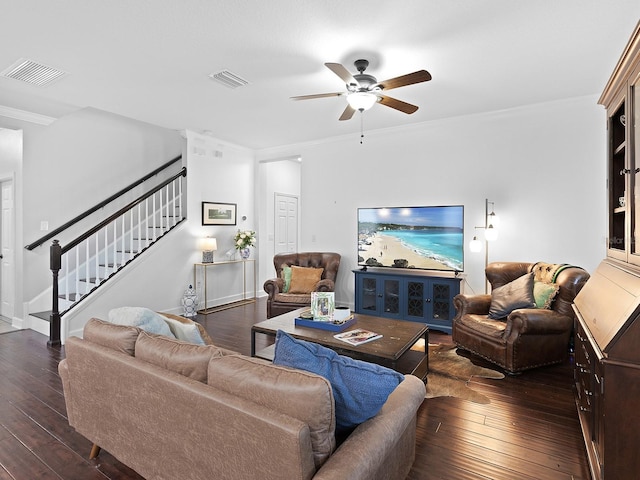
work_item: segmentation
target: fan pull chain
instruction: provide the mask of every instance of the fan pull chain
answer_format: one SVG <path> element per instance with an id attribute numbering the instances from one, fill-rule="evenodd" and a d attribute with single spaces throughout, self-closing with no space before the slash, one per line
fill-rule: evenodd
<path id="1" fill-rule="evenodd" d="M 360 144 L 363 144 L 364 132 L 363 134 L 364 127 L 363 123 L 364 115 L 364 110 L 361 109 L 360 111 L 361 117 L 361 129 Z"/>

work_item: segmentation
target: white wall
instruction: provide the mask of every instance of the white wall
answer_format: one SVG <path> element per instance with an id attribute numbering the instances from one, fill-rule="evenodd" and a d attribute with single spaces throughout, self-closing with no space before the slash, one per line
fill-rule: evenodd
<path id="1" fill-rule="evenodd" d="M 256 229 L 254 184 L 256 172 L 254 155 L 251 150 L 191 132 L 184 138 L 177 132 L 94 109 L 88 108 L 73 112 L 46 126 L 0 117 L 0 125 L 22 130 L 0 130 L 8 134 L 24 136 L 24 149 L 19 141 L 20 155 L 10 157 L 8 148 L 1 148 L 0 173 L 16 172 L 16 226 L 18 284 L 16 288 L 16 315 L 24 318 L 28 314 L 22 307 L 50 286 L 49 242 L 33 251 L 25 251 L 22 246 L 42 236 L 40 221 L 47 220 L 52 230 L 178 155 L 183 154 L 183 164 L 187 166 L 187 222 L 148 251 L 140 261 L 127 267 L 129 274 L 111 279 L 99 295 L 75 308 L 66 317 L 63 335 L 78 334 L 86 320 L 93 316 L 104 317 L 112 307 L 127 305 L 142 305 L 158 310 L 181 312 L 181 298 L 186 287 L 194 281 L 194 263 L 201 261 L 199 239 L 209 234 L 218 238 L 217 260 L 224 259 L 224 252 L 232 248 L 236 229 Z M 210 305 L 240 299 L 242 292 L 242 269 L 221 267 L 208 277 Z M 238 226 L 206 227 L 201 226 L 201 201 L 237 203 Z M 253 272 L 249 269 L 248 293 L 253 294 Z M 203 302 L 203 291 L 199 288 L 199 298 Z"/>
<path id="2" fill-rule="evenodd" d="M 234 248 L 234 236 L 238 229 L 247 230 L 258 230 L 258 222 L 255 212 L 255 168 L 254 155 L 252 150 L 224 142 L 215 138 L 189 131 L 187 137 L 188 209 L 191 253 L 184 261 L 193 267 L 193 263 L 201 262 L 203 257 L 197 241 L 207 236 L 216 237 L 218 250 L 214 253 L 214 261 L 226 260 L 225 252 Z M 241 265 L 222 265 L 214 267 L 207 267 L 208 306 L 239 300 L 243 289 Z M 232 203 L 237 205 L 237 226 L 201 226 L 201 207 L 203 202 Z M 253 295 L 253 272 L 247 267 L 247 287 L 249 295 Z M 196 284 L 199 299 L 203 300 L 204 296 L 202 278 L 198 278 Z M 256 261 L 253 265 L 258 268 L 257 253 L 253 248 L 252 257 Z M 233 258 L 238 258 L 237 252 Z"/>
<path id="3" fill-rule="evenodd" d="M 195 283 L 200 307 L 204 306 L 203 278 L 200 269 L 194 283 L 194 263 L 199 263 L 203 259 L 198 241 L 208 235 L 217 238 L 218 249 L 215 253 L 215 261 L 225 260 L 224 252 L 233 247 L 233 236 L 238 228 L 253 229 L 254 209 L 254 164 L 252 151 L 208 137 L 187 130 L 184 151 L 184 156 L 187 169 L 187 220 L 174 231 L 162 239 L 135 262 L 126 267 L 126 274 L 113 277 L 100 294 L 71 310 L 63 319 L 63 339 L 70 335 L 80 335 L 84 324 L 91 317 L 106 318 L 110 309 L 122 306 L 142 306 L 160 311 L 182 314 L 181 302 L 184 290 L 191 284 Z M 208 267 L 207 285 L 208 289 L 208 306 L 242 299 L 243 281 L 241 265 L 230 264 Z M 238 226 L 201 226 L 201 201 L 237 204 Z M 248 268 L 247 285 L 249 295 L 253 295 L 253 272 Z M 248 220 L 242 221 L 241 216 L 246 216 Z"/>
<path id="4" fill-rule="evenodd" d="M 25 243 L 31 243 L 48 232 L 40 231 L 40 221 L 48 221 L 51 230 L 60 226 L 181 153 L 182 140 L 177 132 L 94 109 L 86 108 L 72 113 L 57 120 L 47 127 L 25 127 L 24 134 L 23 172 L 24 180 L 21 195 L 24 200 L 23 221 L 23 232 Z M 51 282 L 49 267 L 49 242 L 33 251 L 24 252 L 23 268 L 25 285 L 24 300 L 28 301 L 44 290 Z M 73 230 L 71 235 L 58 237 L 62 244 L 74 238 L 80 231 Z"/>
<path id="5" fill-rule="evenodd" d="M 201 262 L 200 239 L 208 235 L 216 237 L 218 242 L 217 261 L 226 258 L 224 253 L 233 247 L 233 237 L 238 228 L 257 230 L 255 185 L 256 169 L 253 151 L 189 131 L 185 140 L 176 132 L 93 109 L 85 109 L 69 114 L 46 127 L 20 122 L 24 130 L 24 153 L 19 141 L 19 155 L 8 155 L 17 148 L 3 148 L 0 163 L 0 173 L 24 170 L 25 182 L 16 189 L 17 200 L 24 201 L 24 207 L 18 202 L 19 231 L 16 236 L 21 259 L 16 270 L 20 275 L 16 304 L 20 306 L 19 316 L 27 317 L 21 308 L 51 285 L 48 254 L 50 241 L 32 252 L 24 251 L 21 247 L 43 235 L 39 228 L 42 220 L 48 221 L 52 230 L 185 150 L 183 162 L 187 167 L 187 222 L 147 252 L 141 260 L 127 267 L 127 275 L 117 277 L 107 283 L 99 295 L 75 308 L 65 316 L 63 337 L 80 334 L 83 324 L 92 316 L 105 318 L 110 309 L 124 305 L 145 306 L 158 310 L 180 312 L 183 291 L 194 279 L 194 263 Z M 235 265 L 209 268 L 208 283 L 209 306 L 240 299 L 243 288 L 242 269 Z M 203 201 L 237 203 L 237 226 L 201 226 L 201 205 Z M 254 294 L 253 270 L 247 268 L 248 295 Z M 202 280 L 199 276 L 195 281 L 202 307 L 204 299 Z M 23 135 L 20 130 L 1 130 L 8 136 Z M 295 175 L 296 187 L 299 192 L 299 175 Z M 257 260 L 257 250 L 252 257 Z"/>
<path id="6" fill-rule="evenodd" d="M 605 254 L 604 243 L 606 228 L 605 200 L 606 188 L 605 112 L 591 96 L 484 114 L 453 118 L 395 130 L 366 132 L 362 146 L 357 135 L 332 139 L 318 144 L 296 145 L 257 152 L 258 159 L 299 153 L 303 157 L 301 190 L 302 194 L 300 250 L 336 251 L 343 255 L 336 290 L 337 301 L 354 303 L 353 269 L 357 268 L 356 235 L 356 212 L 358 207 L 461 204 L 465 205 L 465 270 L 468 280 L 466 291 L 484 292 L 484 252 L 475 255 L 468 250 L 468 242 L 474 235 L 474 226 L 484 225 L 485 198 L 495 202 L 495 211 L 501 218 L 500 238 L 490 246 L 489 261 L 542 261 L 577 264 L 592 272 Z"/>
<path id="7" fill-rule="evenodd" d="M 593 97 L 582 97 L 499 112 L 448 119 L 401 129 L 367 132 L 362 146 L 357 135 L 330 139 L 312 144 L 286 146 L 257 152 L 189 131 L 185 142 L 174 132 L 93 110 L 80 111 L 45 127 L 24 126 L 24 202 L 23 211 L 25 243 L 40 235 L 39 220 L 49 220 L 52 227 L 90 206 L 112 192 L 184 150 L 188 173 L 188 222 L 168 240 L 125 281 L 100 300 L 100 305 L 82 312 L 84 320 L 115 306 L 141 301 L 151 308 L 177 311 L 183 291 L 193 277 L 193 264 L 202 258 L 196 241 L 207 234 L 218 239 L 217 260 L 232 246 L 232 236 L 238 228 L 258 230 L 258 249 L 252 253 L 261 263 L 259 294 L 264 280 L 271 274 L 271 255 L 264 253 L 272 228 L 264 208 L 273 208 L 273 192 L 300 194 L 300 250 L 337 251 L 343 255 L 336 291 L 339 302 L 353 304 L 353 270 L 356 266 L 356 209 L 362 206 L 464 204 L 467 241 L 474 235 L 473 227 L 483 224 L 485 197 L 493 201 L 502 221 L 499 240 L 490 246 L 489 260 L 549 261 L 577 264 L 592 272 L 605 254 L 606 211 L 605 113 Z M 48 255 L 26 252 L 24 261 L 23 300 L 42 290 L 40 281 L 48 282 Z M 238 226 L 201 227 L 201 201 L 238 203 Z M 287 188 L 278 183 L 283 174 L 257 162 L 292 155 L 303 156 L 299 186 L 294 173 Z M 238 296 L 239 273 L 230 271 L 215 275 L 210 284 L 212 300 L 217 303 Z M 465 250 L 465 270 L 471 291 L 483 291 L 484 253 L 474 254 Z"/>

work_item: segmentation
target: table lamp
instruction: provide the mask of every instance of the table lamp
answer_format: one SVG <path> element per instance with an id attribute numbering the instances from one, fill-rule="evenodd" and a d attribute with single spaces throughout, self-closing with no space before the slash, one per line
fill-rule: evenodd
<path id="1" fill-rule="evenodd" d="M 216 238 L 208 237 L 203 239 L 202 263 L 214 263 L 214 251 L 217 250 L 217 242 Z"/>

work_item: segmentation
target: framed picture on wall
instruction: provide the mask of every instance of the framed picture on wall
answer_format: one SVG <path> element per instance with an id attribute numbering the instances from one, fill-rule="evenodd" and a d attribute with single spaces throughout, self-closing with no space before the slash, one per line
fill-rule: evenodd
<path id="1" fill-rule="evenodd" d="M 236 225 L 237 204 L 226 203 L 202 202 L 202 225 Z"/>

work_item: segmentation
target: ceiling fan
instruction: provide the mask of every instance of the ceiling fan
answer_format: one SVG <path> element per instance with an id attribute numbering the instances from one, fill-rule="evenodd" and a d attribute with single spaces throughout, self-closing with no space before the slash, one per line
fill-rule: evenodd
<path id="1" fill-rule="evenodd" d="M 425 70 L 421 70 L 411 73 L 379 82 L 374 76 L 364 73 L 370 62 L 364 59 L 359 59 L 353 63 L 359 73 L 353 75 L 342 65 L 338 63 L 324 63 L 328 68 L 345 82 L 347 91 L 341 92 L 307 95 L 290 97 L 294 100 L 303 100 L 346 95 L 348 104 L 339 119 L 342 121 L 351 119 L 355 112 L 369 110 L 376 102 L 408 114 L 411 114 L 418 110 L 418 106 L 384 95 L 383 92 L 388 90 L 431 80 L 431 75 Z"/>

